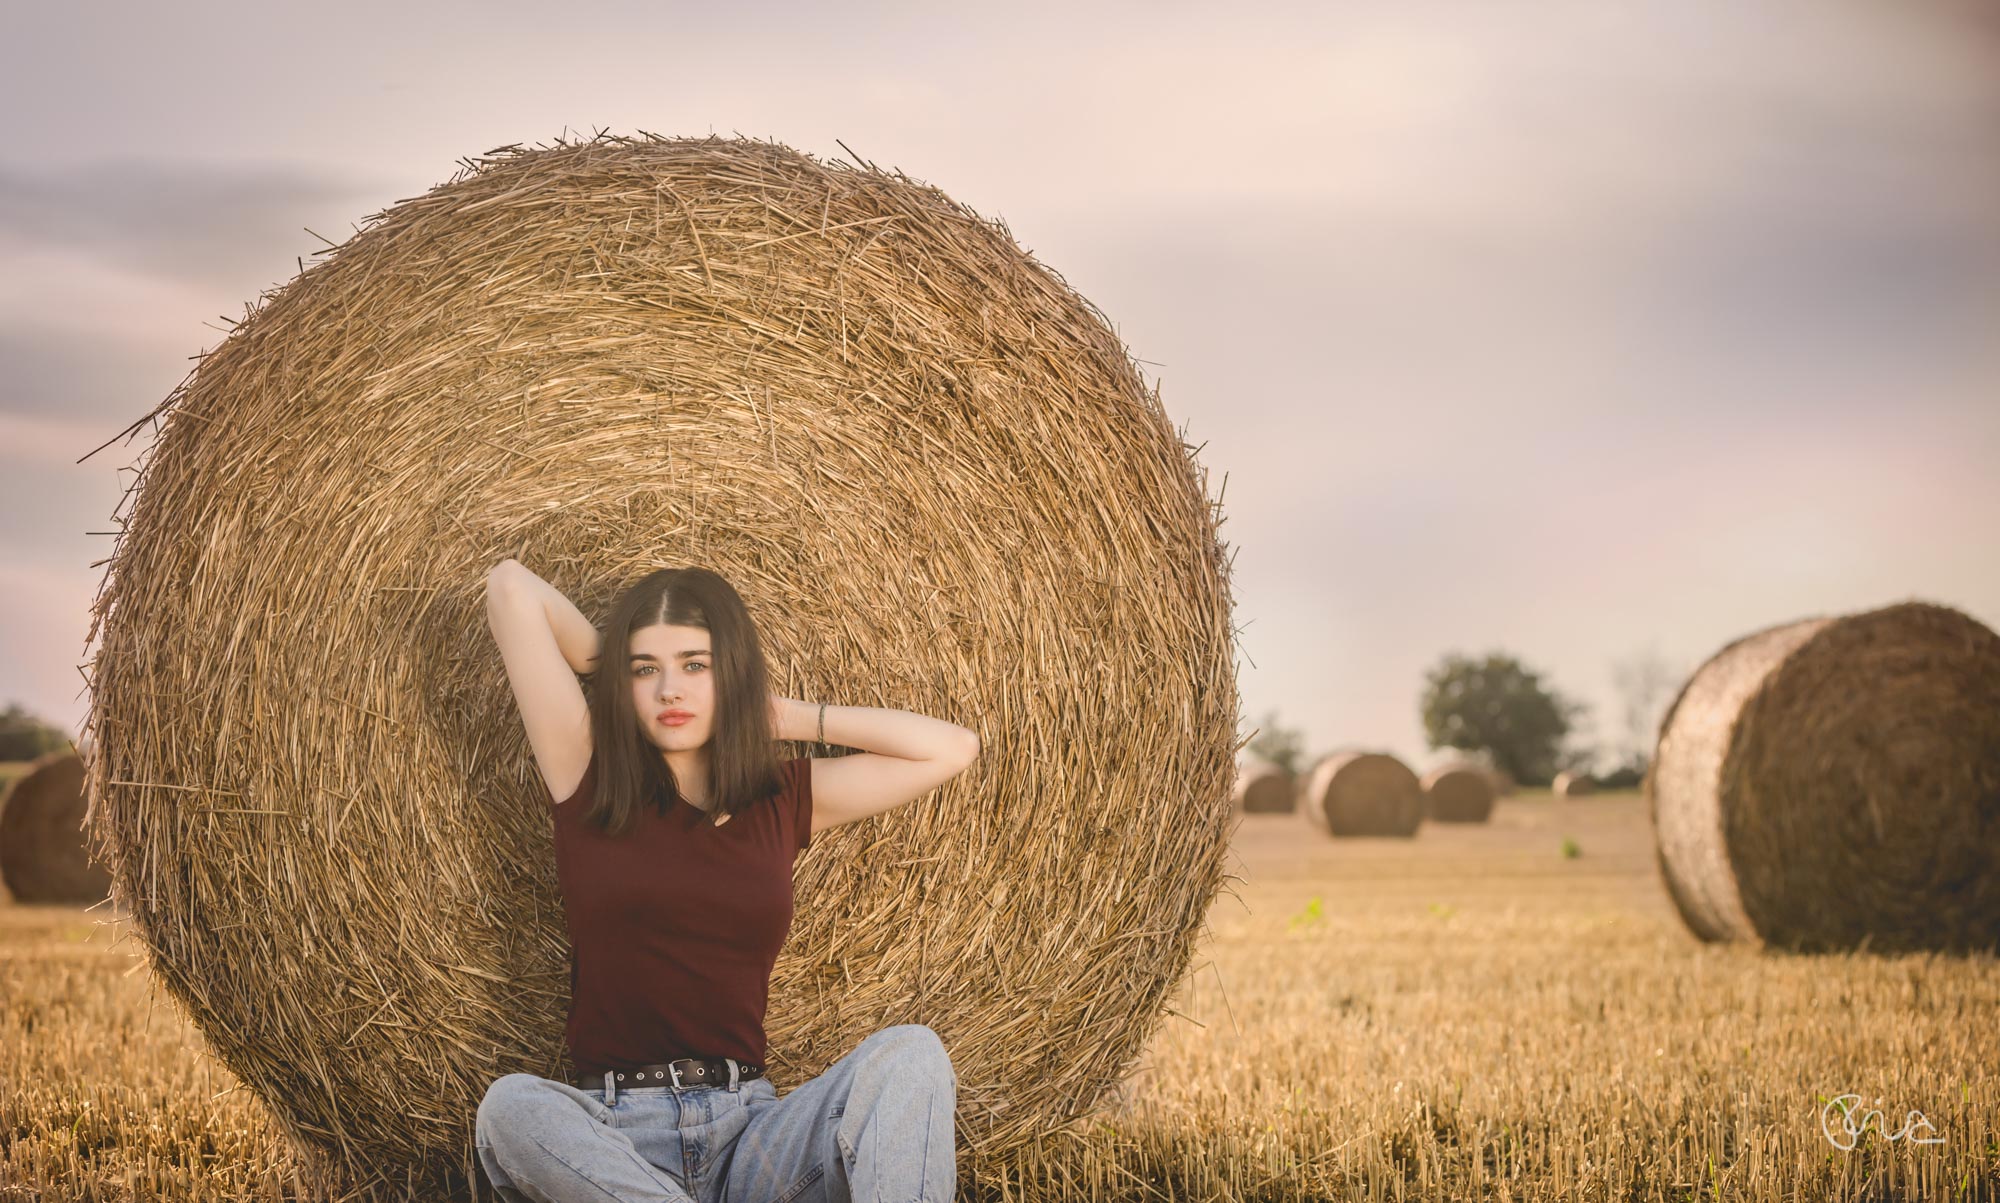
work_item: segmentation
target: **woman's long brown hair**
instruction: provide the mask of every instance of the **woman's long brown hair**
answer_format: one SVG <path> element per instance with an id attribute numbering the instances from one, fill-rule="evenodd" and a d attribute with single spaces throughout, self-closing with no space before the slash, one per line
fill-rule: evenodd
<path id="1" fill-rule="evenodd" d="M 722 576 L 701 567 L 658 569 L 630 586 L 618 599 L 606 624 L 592 690 L 591 722 L 596 763 L 596 789 L 583 818 L 609 834 L 622 835 L 635 819 L 639 807 L 650 805 L 665 813 L 683 799 L 659 748 L 644 736 L 631 696 L 631 637 L 634 631 L 661 624 L 700 627 L 710 632 L 710 672 L 714 674 L 715 713 L 711 725 L 708 794 L 715 803 L 711 815 L 733 815 L 779 792 L 784 785 L 768 708 L 768 672 L 755 625 L 736 590 Z"/>

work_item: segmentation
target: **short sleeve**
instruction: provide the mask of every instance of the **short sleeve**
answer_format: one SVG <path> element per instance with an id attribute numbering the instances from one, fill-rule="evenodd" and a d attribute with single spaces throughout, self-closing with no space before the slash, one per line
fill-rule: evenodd
<path id="1" fill-rule="evenodd" d="M 795 804 L 794 820 L 797 852 L 803 852 L 809 846 L 812 834 L 813 804 L 812 785 L 812 757 L 801 757 L 794 761 L 793 799 Z"/>

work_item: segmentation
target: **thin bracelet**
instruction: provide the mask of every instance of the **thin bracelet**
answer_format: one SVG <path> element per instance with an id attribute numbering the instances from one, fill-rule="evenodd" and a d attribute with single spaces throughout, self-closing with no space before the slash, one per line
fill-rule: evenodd
<path id="1" fill-rule="evenodd" d="M 818 744 L 823 750 L 826 746 L 824 728 L 824 720 L 826 707 L 827 703 L 822 702 L 819 707 L 818 730 Z"/>

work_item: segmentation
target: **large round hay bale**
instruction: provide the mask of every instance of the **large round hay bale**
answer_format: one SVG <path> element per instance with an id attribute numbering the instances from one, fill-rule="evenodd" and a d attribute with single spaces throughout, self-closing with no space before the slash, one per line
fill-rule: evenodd
<path id="1" fill-rule="evenodd" d="M 1335 836 L 1412 836 L 1420 826 L 1423 814 L 1423 790 L 1417 775 L 1392 754 L 1355 751 L 1328 756 L 1319 762 L 1309 776 L 1300 807 L 1315 826 Z"/>
<path id="2" fill-rule="evenodd" d="M 1597 788 L 1593 778 L 1587 774 L 1566 770 L 1555 777 L 1551 787 L 1551 794 L 1560 797 L 1578 797 L 1592 795 Z"/>
<path id="3" fill-rule="evenodd" d="M 1424 817 L 1433 821 L 1485 823 L 1491 816 L 1496 796 L 1492 778 L 1487 770 L 1476 764 L 1456 763 L 1436 767 L 1420 779 L 1425 801 Z"/>
<path id="4" fill-rule="evenodd" d="M 89 905 L 106 898 L 110 882 L 109 870 L 90 861 L 82 825 L 87 810 L 82 759 L 73 751 L 55 751 L 39 757 L 23 774 L 11 780 L 0 797 L 0 876 L 15 902 Z"/>
<path id="5" fill-rule="evenodd" d="M 1513 776 L 1506 769 L 1495 766 L 1486 766 L 1486 771 L 1496 797 L 1505 797 L 1513 795 L 1517 789 L 1517 784 Z"/>
<path id="6" fill-rule="evenodd" d="M 1660 869 L 1687 926 L 1705 940 L 1743 939 L 1799 950 L 1992 948 L 2000 938 L 2000 636 L 1956 609 L 1911 601 L 1845 617 L 1807 619 L 1759 631 L 1729 644 L 1697 670 L 1666 713 L 1645 790 L 1654 825 Z"/>
<path id="7" fill-rule="evenodd" d="M 985 747 L 977 768 L 912 804 L 816 838 L 796 871 L 797 918 L 771 987 L 772 1078 L 786 1091 L 888 1024 L 921 1021 L 941 1035 L 958 1073 L 960 1135 L 974 1156 L 997 1155 L 1093 1106 L 1132 1067 L 1177 983 L 1225 870 L 1238 709 L 1227 559 L 1205 474 L 1105 318 L 1006 233 L 927 184 L 754 141 L 646 137 L 497 151 L 446 184 L 388 210 L 249 316 L 174 394 L 101 596 L 93 692 L 95 824 L 154 966 L 231 1068 L 344 1174 L 383 1182 L 470 1171 L 471 1122 L 486 1086 L 508 1071 L 563 1076 L 568 948 L 551 851 L 551 815 L 482 612 L 486 572 L 518 556 L 592 615 L 652 568 L 699 563 L 725 575 L 746 597 L 781 695 L 930 713 L 977 729 Z"/>
<path id="8" fill-rule="evenodd" d="M 1288 813 L 1295 809 L 1297 792 L 1296 782 L 1292 775 L 1278 768 L 1267 766 L 1249 766 L 1239 771 L 1232 794 L 1232 804 L 1240 813 Z"/>

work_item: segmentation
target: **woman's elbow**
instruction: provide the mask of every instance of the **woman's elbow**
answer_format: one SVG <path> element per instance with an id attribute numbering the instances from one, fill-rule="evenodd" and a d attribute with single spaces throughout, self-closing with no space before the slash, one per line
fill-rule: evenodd
<path id="1" fill-rule="evenodd" d="M 981 743 L 977 732 L 966 728 L 961 728 L 963 745 L 962 750 L 962 757 L 966 766 L 970 766 L 980 755 Z"/>
<path id="2" fill-rule="evenodd" d="M 489 609 L 512 592 L 518 582 L 520 573 L 525 569 L 515 560 L 510 558 L 502 561 L 491 568 L 485 577 L 485 598 Z"/>

